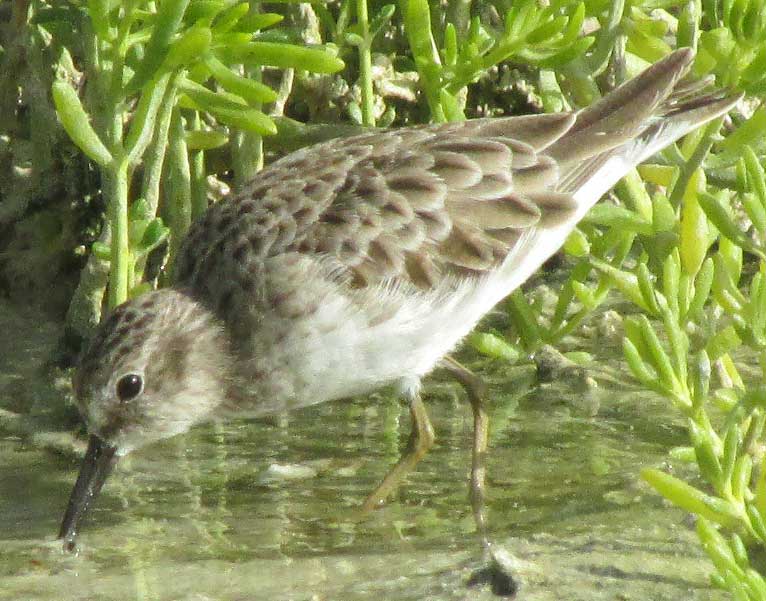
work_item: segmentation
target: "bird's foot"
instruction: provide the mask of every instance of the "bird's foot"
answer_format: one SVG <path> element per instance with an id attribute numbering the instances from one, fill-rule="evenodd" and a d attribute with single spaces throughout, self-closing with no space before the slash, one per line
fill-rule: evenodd
<path id="1" fill-rule="evenodd" d="M 519 561 L 505 549 L 489 544 L 486 549 L 484 566 L 474 571 L 467 582 L 467 587 L 489 586 L 493 594 L 503 597 L 514 597 L 518 592 L 521 586 L 521 581 L 519 575 Z"/>

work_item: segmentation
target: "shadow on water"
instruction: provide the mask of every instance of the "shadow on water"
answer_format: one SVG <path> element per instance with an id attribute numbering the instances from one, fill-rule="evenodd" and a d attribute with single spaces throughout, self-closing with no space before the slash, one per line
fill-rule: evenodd
<path id="1" fill-rule="evenodd" d="M 349 519 L 405 446 L 409 429 L 408 412 L 387 394 L 310 408 L 273 422 L 249 421 L 209 425 L 124 458 L 83 528 L 79 556 L 66 555 L 53 538 L 77 470 L 76 462 L 45 452 L 10 435 L 0 441 L 0 599 L 185 600 L 304 599 L 328 600 L 491 599 L 490 592 L 466 589 L 467 576 L 481 564 L 467 497 L 472 420 L 458 388 L 438 381 L 426 389 L 438 443 L 390 503 L 360 523 Z M 581 414 L 567 381 L 536 388 L 491 373 L 493 410 L 488 493 L 492 537 L 517 555 L 525 584 L 519 599 L 718 599 L 717 593 L 707 588 L 708 566 L 682 513 L 668 508 L 636 478 L 640 467 L 662 463 L 669 447 L 684 443 L 684 432 L 661 400 L 603 386 L 594 393 L 601 408 L 596 418 Z"/>

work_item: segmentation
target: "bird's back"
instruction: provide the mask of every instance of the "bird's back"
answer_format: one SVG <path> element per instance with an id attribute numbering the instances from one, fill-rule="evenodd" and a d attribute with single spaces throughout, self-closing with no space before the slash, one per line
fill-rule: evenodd
<path id="1" fill-rule="evenodd" d="M 244 189 L 214 205 L 190 231 L 176 265 L 177 284 L 190 290 L 227 322 L 249 356 L 257 356 L 259 347 L 286 349 L 265 369 L 279 372 L 284 361 L 316 383 L 331 373 L 337 381 L 321 390 L 301 391 L 301 383 L 290 384 L 284 395 L 312 396 L 311 403 L 342 395 L 346 390 L 363 391 L 352 373 L 365 374 L 371 388 L 402 375 L 422 376 L 471 329 L 482 315 L 531 275 L 563 242 L 588 209 L 631 168 L 697 126 L 727 111 L 736 100 L 678 84 L 694 57 L 690 51 L 677 51 L 583 112 L 480 120 L 370 133 L 332 141 L 298 151 L 272 164 Z"/>

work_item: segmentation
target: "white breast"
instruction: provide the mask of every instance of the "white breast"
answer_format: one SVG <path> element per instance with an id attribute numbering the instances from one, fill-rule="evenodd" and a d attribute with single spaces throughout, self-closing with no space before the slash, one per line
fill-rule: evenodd
<path id="1" fill-rule="evenodd" d="M 281 403 L 289 409 L 370 392 L 388 384 L 411 382 L 430 372 L 441 358 L 453 350 L 485 314 L 536 271 L 561 245 L 579 216 L 556 227 L 528 234 L 495 272 L 476 278 L 446 278 L 437 289 L 425 292 L 392 285 L 356 291 L 349 295 L 348 288 L 327 277 L 327 270 L 310 258 L 296 270 L 276 270 L 269 286 L 292 288 L 298 302 L 316 303 L 317 311 L 300 319 L 284 319 L 274 314 L 264 317 L 253 339 L 255 368 L 270 374 L 254 393 L 258 413 L 265 413 Z"/>

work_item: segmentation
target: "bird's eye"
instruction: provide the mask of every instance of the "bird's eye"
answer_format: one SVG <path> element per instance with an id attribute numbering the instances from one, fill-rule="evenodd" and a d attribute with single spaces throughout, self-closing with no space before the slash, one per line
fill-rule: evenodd
<path id="1" fill-rule="evenodd" d="M 123 402 L 130 401 L 141 393 L 143 388 L 143 381 L 142 377 L 136 374 L 129 374 L 124 376 L 118 381 L 116 389 L 119 400 Z"/>

